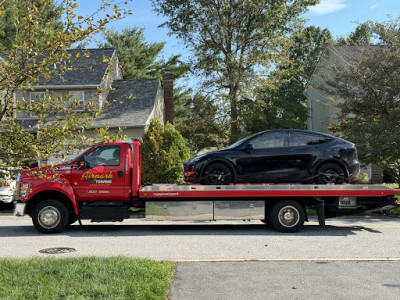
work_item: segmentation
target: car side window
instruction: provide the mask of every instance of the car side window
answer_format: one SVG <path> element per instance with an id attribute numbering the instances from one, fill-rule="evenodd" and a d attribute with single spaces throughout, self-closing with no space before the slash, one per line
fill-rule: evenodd
<path id="1" fill-rule="evenodd" d="M 330 140 L 330 139 L 321 135 L 298 132 L 292 132 L 294 133 L 290 133 L 289 142 L 289 146 L 303 146 L 321 144 Z"/>
<path id="2" fill-rule="evenodd" d="M 100 146 L 89 153 L 85 156 L 86 168 L 93 168 L 99 166 L 119 166 L 120 164 L 120 146 Z"/>
<path id="3" fill-rule="evenodd" d="M 248 142 L 253 146 L 253 149 L 259 149 L 272 148 L 283 147 L 284 145 L 285 132 L 269 132 L 258 136 Z"/>

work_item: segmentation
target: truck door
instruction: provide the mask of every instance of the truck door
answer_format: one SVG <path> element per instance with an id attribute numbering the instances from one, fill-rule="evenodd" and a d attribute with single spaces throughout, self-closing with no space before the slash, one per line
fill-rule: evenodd
<path id="1" fill-rule="evenodd" d="M 122 154 L 126 145 L 103 145 L 95 148 L 91 151 L 80 158 L 75 169 L 73 167 L 72 176 L 72 184 L 77 200 L 84 201 L 129 201 L 129 184 L 127 185 L 129 173 L 125 172 L 126 156 Z"/>

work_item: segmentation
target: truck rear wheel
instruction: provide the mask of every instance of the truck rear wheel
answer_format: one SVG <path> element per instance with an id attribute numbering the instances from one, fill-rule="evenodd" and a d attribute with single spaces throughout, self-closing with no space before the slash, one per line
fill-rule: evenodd
<path id="1" fill-rule="evenodd" d="M 36 206 L 32 213 L 32 220 L 34 225 L 37 230 L 43 233 L 57 233 L 62 231 L 66 226 L 68 222 L 69 218 L 69 214 L 67 209 L 64 204 L 57 200 L 50 199 L 41 202 Z"/>
<path id="2" fill-rule="evenodd" d="M 275 204 L 270 212 L 270 216 L 269 220 L 272 226 L 277 230 L 281 232 L 296 232 L 302 228 L 305 220 L 306 214 L 304 209 L 298 202 L 291 200 L 285 200 L 279 202 Z"/>

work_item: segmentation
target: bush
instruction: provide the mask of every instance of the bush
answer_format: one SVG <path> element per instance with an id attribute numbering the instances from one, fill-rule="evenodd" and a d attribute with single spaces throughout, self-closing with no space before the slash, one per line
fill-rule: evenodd
<path id="1" fill-rule="evenodd" d="M 186 146 L 182 135 L 169 123 L 164 127 L 159 119 L 152 119 L 145 133 L 142 146 L 142 183 L 183 183 L 182 168 L 182 163 L 188 159 L 189 159 L 189 150 Z"/>
<path id="2" fill-rule="evenodd" d="M 363 173 L 361 174 L 355 179 L 350 182 L 353 184 L 368 184 L 370 182 L 369 179 L 368 175 L 367 173 Z"/>

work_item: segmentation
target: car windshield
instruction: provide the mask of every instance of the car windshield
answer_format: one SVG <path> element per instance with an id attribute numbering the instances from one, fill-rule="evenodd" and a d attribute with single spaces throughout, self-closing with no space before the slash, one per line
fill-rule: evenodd
<path id="1" fill-rule="evenodd" d="M 238 141 L 231 145 L 224 149 L 232 149 L 237 147 L 245 142 L 258 134 L 259 133 L 255 134 L 254 134 L 250 136 L 244 138 Z"/>

